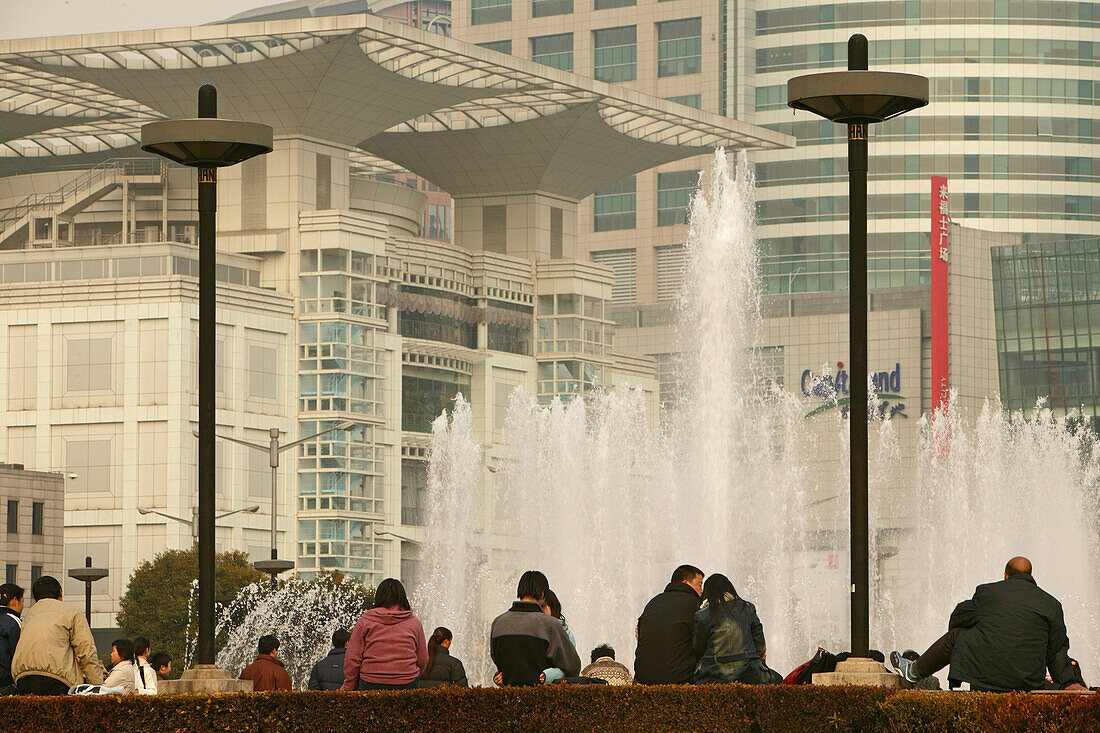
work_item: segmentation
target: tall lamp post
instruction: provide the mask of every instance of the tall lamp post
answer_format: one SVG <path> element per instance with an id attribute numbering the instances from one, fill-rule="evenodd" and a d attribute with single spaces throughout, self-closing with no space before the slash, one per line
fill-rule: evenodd
<path id="1" fill-rule="evenodd" d="M 281 453 L 333 431 L 350 429 L 356 426 L 355 421 L 345 421 L 327 429 L 284 445 L 280 444 L 278 428 L 269 428 L 269 444 L 255 443 L 220 434 L 216 437 L 268 454 L 271 471 L 271 538 L 270 559 L 257 561 L 253 564 L 255 568 L 270 575 L 273 583 L 277 575 L 294 567 L 294 561 L 285 559 L 278 559 L 276 537 L 277 507 L 277 477 Z"/>
<path id="2" fill-rule="evenodd" d="M 788 80 L 788 104 L 791 108 L 806 110 L 834 122 L 848 125 L 849 198 L 850 394 L 850 489 L 851 617 L 852 655 L 866 658 L 869 650 L 868 445 L 867 270 L 867 132 L 869 124 L 882 122 L 928 104 L 929 82 L 925 76 L 868 70 L 868 40 L 861 34 L 853 34 L 848 41 L 848 71 L 809 74 Z"/>
<path id="3" fill-rule="evenodd" d="M 93 582 L 100 580 L 109 576 L 109 570 L 105 568 L 92 567 L 92 558 L 87 556 L 83 567 L 74 568 L 67 571 L 69 578 L 85 583 L 85 614 L 90 628 L 91 622 L 91 586 Z"/>
<path id="4" fill-rule="evenodd" d="M 198 91 L 198 118 L 166 120 L 145 124 L 141 130 L 141 148 L 183 165 L 197 168 L 199 228 L 199 288 L 198 411 L 199 415 L 198 492 L 198 553 L 199 567 L 198 636 L 196 650 L 196 664 L 214 666 L 215 497 L 215 381 L 216 267 L 215 223 L 217 199 L 216 170 L 271 151 L 273 147 L 273 130 L 264 124 L 217 119 L 217 92 L 214 86 L 205 83 Z"/>

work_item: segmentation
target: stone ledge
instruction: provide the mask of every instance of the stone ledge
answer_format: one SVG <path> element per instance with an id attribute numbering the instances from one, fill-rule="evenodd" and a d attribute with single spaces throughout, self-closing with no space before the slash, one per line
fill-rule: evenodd
<path id="1" fill-rule="evenodd" d="M 812 684 L 817 685 L 846 686 L 866 686 L 893 689 L 900 689 L 900 677 L 888 670 L 884 664 L 865 658 L 850 658 L 838 663 L 834 672 L 815 673 L 812 677 Z"/>

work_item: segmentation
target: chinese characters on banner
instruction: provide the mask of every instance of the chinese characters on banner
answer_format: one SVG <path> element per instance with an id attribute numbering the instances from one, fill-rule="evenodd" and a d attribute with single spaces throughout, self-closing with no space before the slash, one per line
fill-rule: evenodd
<path id="1" fill-rule="evenodd" d="M 931 308 L 930 312 L 931 328 L 931 407 L 934 412 L 947 403 L 949 387 L 949 304 L 948 278 L 950 254 L 949 205 L 947 181 L 946 177 L 934 176 L 931 180 Z"/>

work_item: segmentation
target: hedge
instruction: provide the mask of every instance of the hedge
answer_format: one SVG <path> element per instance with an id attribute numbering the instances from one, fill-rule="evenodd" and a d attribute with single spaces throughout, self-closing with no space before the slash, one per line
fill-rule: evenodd
<path id="1" fill-rule="evenodd" d="M 488 731 L 558 731 L 569 732 L 656 731 L 853 732 L 972 733 L 1045 733 L 1100 730 L 1100 695 L 1045 695 L 888 691 L 870 688 L 780 687 L 762 688 L 737 685 L 643 687 L 549 687 L 518 689 L 440 689 L 399 692 L 308 692 L 152 697 L 0 697 L 2 729 L 30 733 L 133 733 L 153 731 L 172 733 L 267 733 L 305 731 L 312 733 L 386 732 L 481 733 Z"/>

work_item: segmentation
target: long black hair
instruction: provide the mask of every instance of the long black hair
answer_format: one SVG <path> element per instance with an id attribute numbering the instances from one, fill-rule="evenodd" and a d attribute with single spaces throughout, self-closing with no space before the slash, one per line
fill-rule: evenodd
<path id="1" fill-rule="evenodd" d="M 395 606 L 407 611 L 412 610 L 404 588 L 399 580 L 392 578 L 386 578 L 377 587 L 375 591 L 373 608 L 383 607 L 388 608 Z"/>
<path id="2" fill-rule="evenodd" d="M 433 632 L 427 643 L 428 658 L 428 662 L 424 670 L 423 675 L 427 675 L 432 669 L 434 665 L 437 650 L 443 642 L 452 640 L 453 636 L 451 631 L 444 627 L 437 627 Z"/>
<path id="3" fill-rule="evenodd" d="M 544 598 L 545 605 L 549 608 L 551 616 L 559 620 L 564 624 L 567 622 L 562 612 L 562 607 L 560 601 L 555 593 L 551 589 L 547 589 Z"/>
<path id="4" fill-rule="evenodd" d="M 734 603 L 735 607 L 745 603 L 738 595 L 736 590 L 731 581 L 724 575 L 716 573 L 708 577 L 703 586 L 703 595 L 711 611 L 712 620 L 722 612 L 732 613 L 729 604 Z"/>

